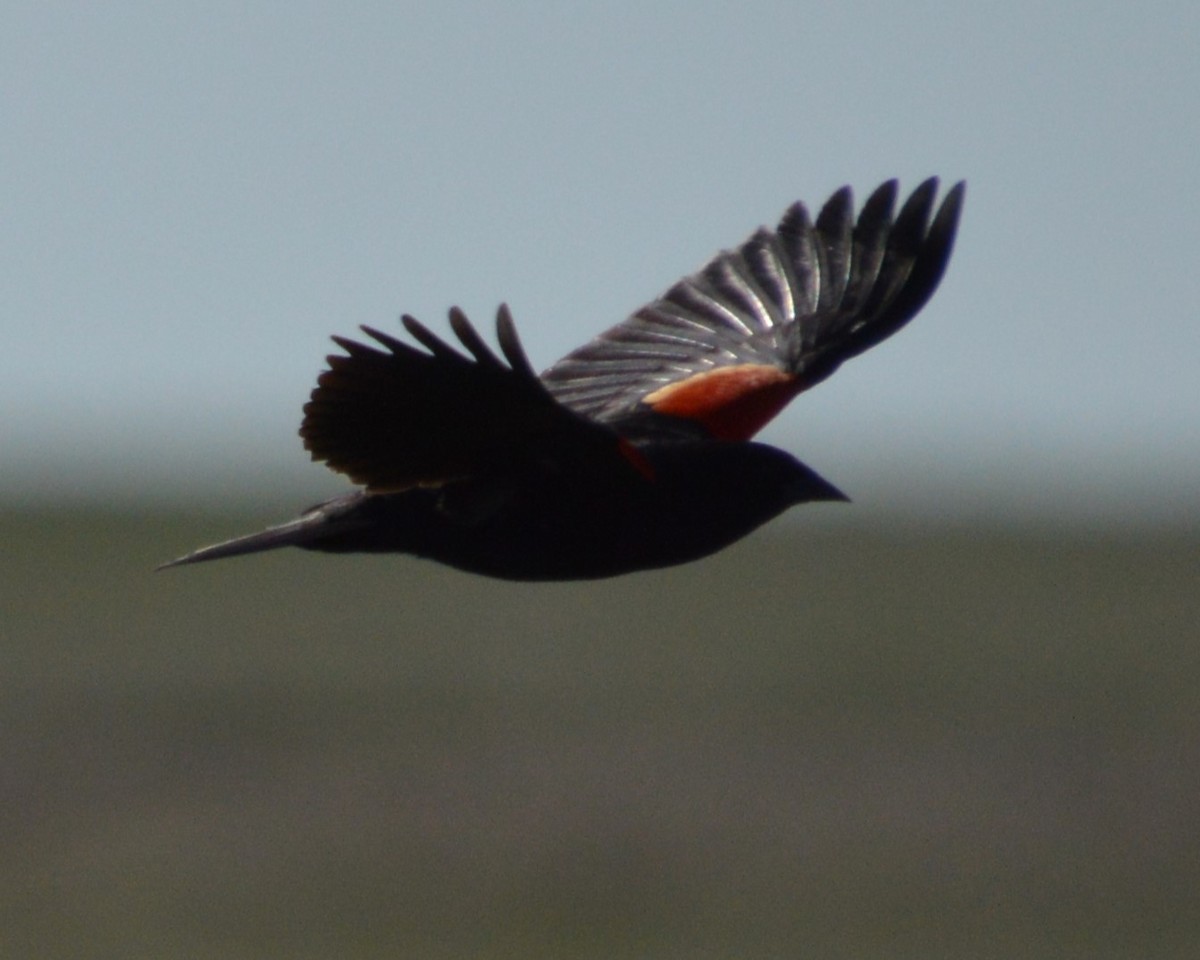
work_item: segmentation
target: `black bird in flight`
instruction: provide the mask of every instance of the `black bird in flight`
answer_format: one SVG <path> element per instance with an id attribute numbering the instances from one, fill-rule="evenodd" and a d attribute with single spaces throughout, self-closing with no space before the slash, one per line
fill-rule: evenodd
<path id="1" fill-rule="evenodd" d="M 896 213 L 897 181 L 878 187 L 855 218 L 850 188 L 836 191 L 813 221 L 802 203 L 793 204 L 774 231 L 762 228 L 735 250 L 720 253 L 704 268 L 538 376 L 527 359 L 506 306 L 497 315 L 498 357 L 457 307 L 448 318 L 464 354 L 408 315 L 402 323 L 418 347 L 366 326 L 362 328 L 377 346 L 334 336 L 345 354 L 330 355 L 305 408 L 300 434 L 311 455 L 363 487 L 320 504 L 290 522 L 192 552 L 163 566 L 175 566 L 287 546 L 330 552 L 404 552 L 481 574 L 514 580 L 565 580 L 603 577 L 694 561 L 734 542 L 797 503 L 848 498 L 789 453 L 749 439 L 792 399 L 906 324 L 934 294 L 950 257 L 966 187 L 960 181 L 933 212 L 938 180 L 921 183 Z"/>

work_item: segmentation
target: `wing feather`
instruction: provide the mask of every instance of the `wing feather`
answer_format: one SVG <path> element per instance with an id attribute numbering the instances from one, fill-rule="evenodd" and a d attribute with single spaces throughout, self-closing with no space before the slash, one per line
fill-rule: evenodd
<path id="1" fill-rule="evenodd" d="M 410 316 L 403 317 L 404 328 L 422 349 L 368 326 L 361 329 L 378 347 L 341 337 L 332 338 L 346 353 L 331 355 L 306 406 L 300 433 L 312 457 L 375 492 L 402 490 L 419 484 L 434 484 L 531 458 L 550 460 L 589 455 L 615 464 L 619 459 L 619 436 L 609 428 L 578 415 L 555 400 L 531 368 L 506 307 L 501 307 L 497 319 L 498 340 L 504 361 L 485 343 L 460 309 L 451 311 L 450 324 L 466 355 Z"/>
<path id="2" fill-rule="evenodd" d="M 727 251 L 619 324 L 551 366 L 541 377 L 552 395 L 581 414 L 635 435 L 639 425 L 653 425 L 655 433 L 671 432 L 670 418 L 659 417 L 645 399 L 665 387 L 723 367 L 772 367 L 786 374 L 792 386 L 785 390 L 778 379 L 750 378 L 747 382 L 769 383 L 779 407 L 795 394 L 825 379 L 843 362 L 893 334 L 919 311 L 937 288 L 951 253 L 965 189 L 961 182 L 948 191 L 930 224 L 939 181 L 931 177 L 915 189 L 894 216 L 899 183 L 888 180 L 870 195 L 855 218 L 852 192 L 847 186 L 834 193 L 813 220 L 802 202 L 789 208 L 774 231 L 760 229 L 736 250 Z M 745 420 L 746 429 L 758 429 L 764 421 L 758 414 Z M 677 424 L 681 431 L 694 434 L 695 424 Z"/>

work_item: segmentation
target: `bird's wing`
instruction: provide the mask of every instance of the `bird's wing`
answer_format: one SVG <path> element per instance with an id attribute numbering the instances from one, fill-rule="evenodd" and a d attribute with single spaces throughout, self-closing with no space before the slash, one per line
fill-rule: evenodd
<path id="1" fill-rule="evenodd" d="M 625 459 L 630 470 L 641 467 L 636 451 L 607 426 L 586 419 L 555 400 L 531 368 L 506 307 L 499 308 L 497 330 L 503 360 L 490 349 L 460 310 L 450 311 L 451 328 L 470 357 L 439 338 L 410 316 L 402 317 L 405 328 L 423 350 L 367 326 L 361 329 L 381 346 L 369 346 L 341 337 L 332 338 L 347 354 L 331 355 L 306 406 L 300 434 L 312 457 L 375 492 L 399 491 L 417 485 L 437 484 L 489 469 L 519 468 L 533 456 L 560 463 L 572 457 L 598 458 L 606 466 Z"/>
<path id="2" fill-rule="evenodd" d="M 930 222 L 939 181 L 933 177 L 920 185 L 893 217 L 898 183 L 889 180 L 872 193 L 855 220 L 851 190 L 846 186 L 828 200 L 814 222 L 803 204 L 793 204 L 774 231 L 762 228 L 737 249 L 719 254 L 699 272 L 682 280 L 656 300 L 544 371 L 541 378 L 555 398 L 583 415 L 612 425 L 628 436 L 697 432 L 722 439 L 743 440 L 752 436 L 794 396 L 831 375 L 840 364 L 893 334 L 917 313 L 937 288 L 951 253 L 965 190 L 961 181 L 949 191 Z"/>

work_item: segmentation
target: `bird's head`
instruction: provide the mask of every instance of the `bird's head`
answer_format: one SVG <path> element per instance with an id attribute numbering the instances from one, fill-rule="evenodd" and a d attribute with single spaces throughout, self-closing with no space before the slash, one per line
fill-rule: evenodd
<path id="1" fill-rule="evenodd" d="M 815 501 L 848 501 L 847 496 L 811 469 L 783 450 L 764 444 L 748 442 L 707 441 L 651 444 L 642 448 L 655 472 L 655 484 L 661 492 L 662 509 L 670 513 L 698 516 L 704 519 L 697 527 L 707 530 L 718 539 L 743 535 L 795 505 Z"/>

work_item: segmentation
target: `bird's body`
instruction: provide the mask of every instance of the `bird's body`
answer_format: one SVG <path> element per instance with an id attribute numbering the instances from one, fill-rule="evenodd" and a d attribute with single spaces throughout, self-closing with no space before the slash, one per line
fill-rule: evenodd
<path id="1" fill-rule="evenodd" d="M 287 524 L 209 548 L 196 561 L 290 545 L 328 552 L 405 552 L 475 573 L 515 580 L 560 580 L 594 578 L 687 562 L 717 551 L 792 506 L 797 497 L 839 499 L 841 495 L 780 449 L 752 443 L 750 457 L 741 445 L 715 441 L 651 443 L 639 448 L 642 469 L 653 473 L 649 481 L 635 468 L 600 472 L 539 467 L 514 473 L 503 472 L 390 494 L 359 491 L 319 504 Z M 740 490 L 748 495 L 734 498 L 735 508 L 730 510 L 730 498 Z"/>
<path id="2" fill-rule="evenodd" d="M 792 455 L 748 439 L 794 396 L 830 375 L 842 361 L 872 346 L 910 320 L 934 292 L 950 257 L 964 186 L 951 190 L 930 223 L 936 180 L 928 180 L 914 193 L 893 220 L 895 181 L 878 188 L 855 221 L 848 188 L 834 194 L 813 223 L 802 205 L 793 205 L 775 232 L 761 230 L 737 250 L 718 255 L 706 268 L 538 376 L 527 361 L 506 308 L 499 310 L 497 329 L 503 360 L 491 351 L 459 310 L 451 310 L 451 324 L 468 357 L 407 316 L 403 324 L 424 350 L 364 327 L 382 349 L 334 337 L 347 354 L 331 356 L 306 409 L 301 434 L 312 455 L 365 487 L 317 506 L 287 524 L 193 552 L 168 566 L 293 545 L 328 552 L 405 552 L 485 575 L 517 580 L 562 580 L 602 577 L 691 561 L 723 548 L 797 503 L 846 498 Z"/>

